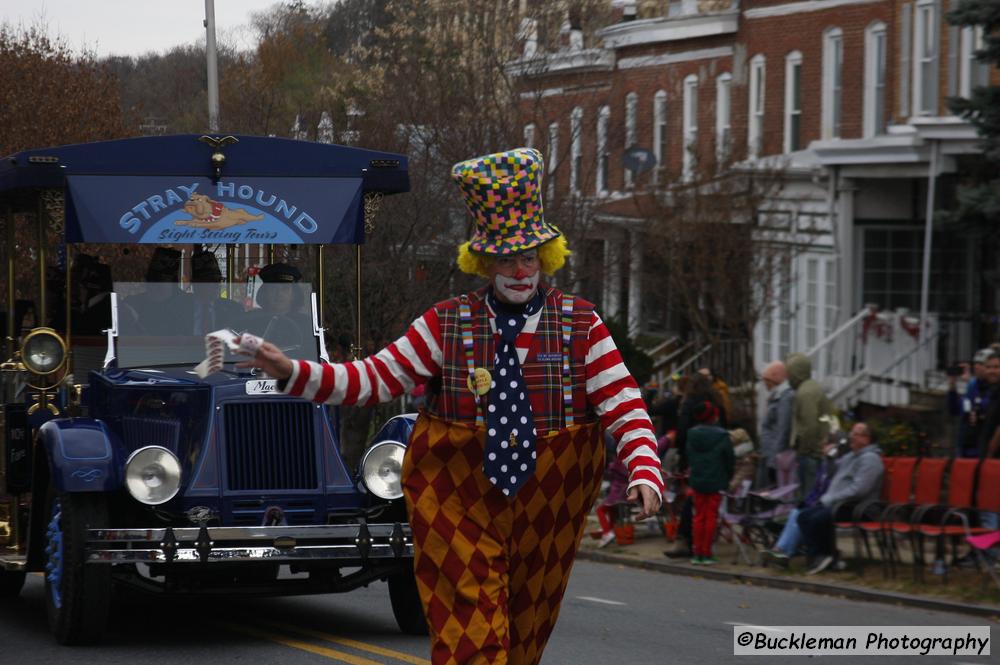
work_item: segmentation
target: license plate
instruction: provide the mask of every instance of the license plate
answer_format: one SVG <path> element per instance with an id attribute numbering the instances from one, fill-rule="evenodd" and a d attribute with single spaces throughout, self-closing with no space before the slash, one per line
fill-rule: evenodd
<path id="1" fill-rule="evenodd" d="M 264 380 L 252 380 L 245 383 L 246 395 L 266 395 L 281 394 L 277 387 L 277 379 L 266 379 Z"/>

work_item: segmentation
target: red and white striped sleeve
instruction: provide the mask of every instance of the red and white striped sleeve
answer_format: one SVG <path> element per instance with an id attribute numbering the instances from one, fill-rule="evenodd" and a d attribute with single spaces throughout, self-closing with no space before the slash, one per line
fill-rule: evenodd
<path id="1" fill-rule="evenodd" d="M 304 360 L 293 361 L 293 371 L 283 388 L 285 394 L 304 398 L 319 403 L 354 405 L 370 405 L 391 400 L 413 389 L 415 385 L 423 383 L 440 373 L 442 364 L 441 337 L 436 309 L 432 308 L 415 320 L 404 335 L 377 353 L 362 360 L 344 363 L 320 363 Z"/>
<path id="2" fill-rule="evenodd" d="M 590 326 L 586 359 L 586 391 L 590 403 L 601 420 L 603 426 L 616 440 L 618 457 L 629 471 L 629 489 L 642 483 L 654 489 L 662 496 L 663 486 L 660 461 L 656 454 L 656 439 L 648 413 L 635 380 L 628 371 L 607 327 L 595 312 Z"/>

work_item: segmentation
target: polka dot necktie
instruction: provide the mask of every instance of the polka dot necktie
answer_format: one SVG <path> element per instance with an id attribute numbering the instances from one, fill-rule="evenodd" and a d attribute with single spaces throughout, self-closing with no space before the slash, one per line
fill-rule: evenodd
<path id="1" fill-rule="evenodd" d="M 489 304 L 496 314 L 495 323 L 499 335 L 486 419 L 487 433 L 483 470 L 487 478 L 507 496 L 512 496 L 534 474 L 536 457 L 535 444 L 536 435 L 531 407 L 518 358 L 515 342 L 527 319 L 542 308 L 544 298 L 540 292 L 522 308 L 498 303 L 491 291 L 487 296 Z"/>

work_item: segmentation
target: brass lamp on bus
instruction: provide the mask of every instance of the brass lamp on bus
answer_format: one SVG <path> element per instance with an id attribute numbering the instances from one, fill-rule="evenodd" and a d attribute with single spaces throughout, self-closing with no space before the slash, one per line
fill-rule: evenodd
<path id="1" fill-rule="evenodd" d="M 5 371 L 24 372 L 26 385 L 35 391 L 33 395 L 34 402 L 28 409 L 29 416 L 40 409 L 47 409 L 54 415 L 60 415 L 58 407 L 49 401 L 50 394 L 56 390 L 65 377 L 68 368 L 66 343 L 56 331 L 47 327 L 40 327 L 32 330 L 25 336 L 13 359 L 0 366 Z"/>

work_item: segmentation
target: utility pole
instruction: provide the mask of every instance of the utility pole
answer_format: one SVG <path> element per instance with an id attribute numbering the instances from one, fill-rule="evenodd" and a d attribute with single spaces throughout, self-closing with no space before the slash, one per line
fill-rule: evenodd
<path id="1" fill-rule="evenodd" d="M 209 121 L 209 131 L 214 133 L 219 131 L 219 108 L 218 75 L 214 0 L 205 0 L 205 17 L 204 24 L 206 31 L 207 81 L 208 113 Z"/>

